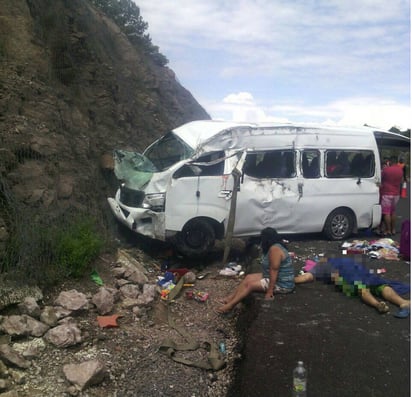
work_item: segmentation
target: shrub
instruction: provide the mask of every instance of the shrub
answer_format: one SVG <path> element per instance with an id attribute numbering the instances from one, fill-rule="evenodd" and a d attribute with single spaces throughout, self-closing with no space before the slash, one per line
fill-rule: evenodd
<path id="1" fill-rule="evenodd" d="M 58 267 L 63 267 L 69 276 L 80 277 L 86 273 L 91 262 L 97 257 L 101 250 L 104 242 L 102 237 L 98 233 L 92 219 L 87 218 L 85 219 L 77 219 L 64 230 L 60 232 L 57 238 L 55 259 Z"/>
<path id="2" fill-rule="evenodd" d="M 41 221 L 35 220 L 28 224 L 18 221 L 11 232 L 7 247 L 0 257 L 0 273 L 4 273 L 7 278 L 19 283 L 30 284 L 36 284 L 43 287 L 48 287 L 52 286 L 68 277 L 74 277 L 78 278 L 86 274 L 92 262 L 99 254 L 104 244 L 104 239 L 98 231 L 95 223 L 92 218 L 82 217 L 78 214 L 73 217 L 64 216 L 53 221 L 45 217 Z"/>

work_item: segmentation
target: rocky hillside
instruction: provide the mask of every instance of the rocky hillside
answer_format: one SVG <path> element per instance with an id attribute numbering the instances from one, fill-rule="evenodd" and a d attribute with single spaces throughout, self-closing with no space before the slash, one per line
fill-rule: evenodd
<path id="1" fill-rule="evenodd" d="M 169 129 L 189 121 L 210 118 L 189 92 L 177 82 L 174 72 L 167 67 L 158 65 L 129 41 L 116 24 L 87 0 L 2 0 L 0 11 L 0 245 L 4 247 L 17 216 L 31 224 L 37 220 L 53 216 L 70 208 L 92 211 L 97 218 L 107 210 L 105 197 L 115 191 L 115 183 L 109 171 L 112 151 L 115 147 L 140 151 L 149 143 Z"/>

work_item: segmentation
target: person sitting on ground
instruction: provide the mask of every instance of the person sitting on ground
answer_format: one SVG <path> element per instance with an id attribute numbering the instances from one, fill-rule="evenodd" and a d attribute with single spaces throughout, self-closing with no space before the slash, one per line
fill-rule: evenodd
<path id="1" fill-rule="evenodd" d="M 311 282 L 315 280 L 320 280 L 327 283 L 333 283 L 341 291 L 349 296 L 360 296 L 361 300 L 370 306 L 374 307 L 379 313 L 385 313 L 389 312 L 389 307 L 385 301 L 378 300 L 376 297 L 381 297 L 387 301 L 398 306 L 399 310 L 394 317 L 403 318 L 409 317 L 410 311 L 410 301 L 401 297 L 396 290 L 402 293 L 409 292 L 410 288 L 404 284 L 384 279 L 376 275 L 370 273 L 369 269 L 349 258 L 329 258 L 331 259 L 322 258 L 320 262 L 306 272 L 295 277 L 295 284 Z"/>
<path id="2" fill-rule="evenodd" d="M 258 273 L 252 273 L 247 275 L 233 293 L 218 301 L 223 305 L 216 309 L 216 313 L 223 314 L 229 313 L 236 305 L 253 292 L 265 292 L 265 299 L 273 299 L 275 294 L 284 294 L 293 292 L 295 287 L 294 280 L 294 271 L 291 258 L 288 251 L 284 245 L 283 241 L 275 229 L 269 227 L 261 230 L 261 242 L 262 254 L 261 263 L 262 271 Z"/>

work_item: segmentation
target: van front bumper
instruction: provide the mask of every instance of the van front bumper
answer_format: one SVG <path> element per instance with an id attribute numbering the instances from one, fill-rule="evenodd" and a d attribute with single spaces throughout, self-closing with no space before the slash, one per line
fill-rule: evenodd
<path id="1" fill-rule="evenodd" d="M 152 238 L 164 241 L 165 240 L 164 227 L 164 213 L 155 212 L 149 209 L 129 207 L 123 205 L 113 198 L 107 198 L 110 207 L 117 220 L 131 230 L 142 235 Z"/>

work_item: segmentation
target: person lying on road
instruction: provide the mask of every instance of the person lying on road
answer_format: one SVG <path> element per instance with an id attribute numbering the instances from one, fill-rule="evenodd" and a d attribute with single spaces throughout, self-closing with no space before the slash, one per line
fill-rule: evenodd
<path id="1" fill-rule="evenodd" d="M 294 280 L 296 284 L 311 282 L 315 280 L 321 280 L 328 283 L 334 283 L 337 288 L 348 296 L 360 296 L 361 300 L 367 304 L 373 307 L 380 313 L 385 313 L 389 312 L 389 307 L 385 301 L 379 300 L 376 298 L 382 298 L 389 302 L 398 306 L 399 310 L 394 316 L 400 318 L 407 318 L 410 314 L 410 300 L 405 299 L 399 295 L 395 289 L 403 293 L 409 292 L 410 289 L 408 285 L 384 279 L 374 274 L 370 273 L 369 269 L 349 258 L 322 258 L 320 262 L 306 273 L 296 276 Z"/>

